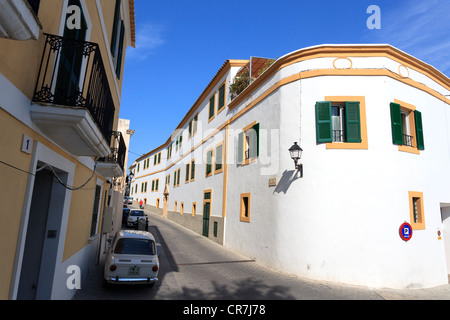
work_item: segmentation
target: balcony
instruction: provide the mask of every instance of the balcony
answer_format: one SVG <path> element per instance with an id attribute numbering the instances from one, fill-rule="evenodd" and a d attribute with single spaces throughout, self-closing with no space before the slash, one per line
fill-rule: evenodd
<path id="1" fill-rule="evenodd" d="M 124 175 L 124 166 L 127 149 L 121 132 L 114 131 L 113 134 L 111 153 L 109 156 L 97 159 L 97 172 L 104 177 L 120 177 Z"/>
<path id="2" fill-rule="evenodd" d="M 112 138 L 115 109 L 99 46 L 91 42 L 73 40 L 53 35 L 46 34 L 46 39 L 34 95 L 31 107 L 31 117 L 33 121 L 47 136 L 61 147 L 74 155 L 81 156 L 108 157 L 111 152 L 110 147 Z"/>
<path id="3" fill-rule="evenodd" d="M 32 40 L 30 39 L 38 40 L 41 25 L 37 17 L 37 11 L 39 7 L 39 0 L 0 0 L 0 38 L 4 38 L 18 40 Z"/>

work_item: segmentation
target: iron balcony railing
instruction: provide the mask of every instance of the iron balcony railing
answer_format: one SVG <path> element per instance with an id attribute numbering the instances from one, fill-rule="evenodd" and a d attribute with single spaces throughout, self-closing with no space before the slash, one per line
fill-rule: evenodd
<path id="1" fill-rule="evenodd" d="M 111 144 L 112 133 L 115 109 L 99 46 L 95 43 L 70 39 L 54 35 L 46 34 L 46 39 L 34 95 L 33 102 L 53 104 L 60 106 L 84 108 L 88 110 L 107 141 Z"/>
<path id="2" fill-rule="evenodd" d="M 332 142 L 345 142 L 344 139 L 344 131 L 342 130 L 332 130 L 333 138 Z"/>
<path id="3" fill-rule="evenodd" d="M 412 147 L 412 144 L 413 136 L 408 135 L 404 134 L 403 135 L 403 145 L 407 146 Z"/>
<path id="4" fill-rule="evenodd" d="M 107 157 L 97 159 L 97 161 L 102 162 L 113 163 L 117 163 L 121 168 L 123 172 L 124 168 L 125 160 L 127 149 L 121 132 L 117 131 L 113 131 L 112 134 L 113 137 L 111 150 L 111 154 Z"/>

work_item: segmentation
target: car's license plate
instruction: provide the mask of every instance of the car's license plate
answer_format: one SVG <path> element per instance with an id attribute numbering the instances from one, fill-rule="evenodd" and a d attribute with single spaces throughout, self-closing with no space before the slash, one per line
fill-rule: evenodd
<path id="1" fill-rule="evenodd" d="M 129 275 L 138 275 L 139 273 L 140 268 L 136 266 L 132 266 L 134 267 L 129 267 Z"/>

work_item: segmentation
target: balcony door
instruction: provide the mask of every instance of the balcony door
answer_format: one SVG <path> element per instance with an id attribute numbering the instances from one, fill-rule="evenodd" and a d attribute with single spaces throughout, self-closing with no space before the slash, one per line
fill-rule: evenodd
<path id="1" fill-rule="evenodd" d="M 83 52 L 85 48 L 83 42 L 86 41 L 87 25 L 80 0 L 68 0 L 68 7 L 74 5 L 80 8 L 80 24 L 81 28 L 77 28 L 69 29 L 67 25 L 67 20 L 72 16 L 73 12 L 67 12 L 65 19 L 64 36 L 64 41 L 61 48 L 59 60 L 58 75 L 55 90 L 55 103 L 67 104 L 72 105 L 76 105 L 79 100 L 81 91 L 82 91 L 80 87 L 83 64 Z"/>

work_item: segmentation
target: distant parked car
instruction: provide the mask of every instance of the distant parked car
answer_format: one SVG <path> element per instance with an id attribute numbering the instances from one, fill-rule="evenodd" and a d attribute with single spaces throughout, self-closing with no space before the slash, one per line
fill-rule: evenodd
<path id="1" fill-rule="evenodd" d="M 158 249 L 152 234 L 145 231 L 123 230 L 118 232 L 111 242 L 111 247 L 107 254 L 104 269 L 104 280 L 108 283 L 121 284 L 119 283 L 136 284 L 148 284 L 152 286 L 158 279 L 159 266 Z"/>
<path id="2" fill-rule="evenodd" d="M 124 204 L 123 207 L 122 224 L 128 223 L 127 222 L 127 220 L 130 210 L 126 204 Z"/>
<path id="3" fill-rule="evenodd" d="M 133 204 L 133 198 L 132 197 L 128 197 L 128 204 Z"/>
<path id="4" fill-rule="evenodd" d="M 146 217 L 143 210 L 137 209 L 131 209 L 127 219 L 127 226 L 130 227 L 134 227 L 140 222 L 138 221 L 142 219 L 145 220 L 146 218 Z"/>

